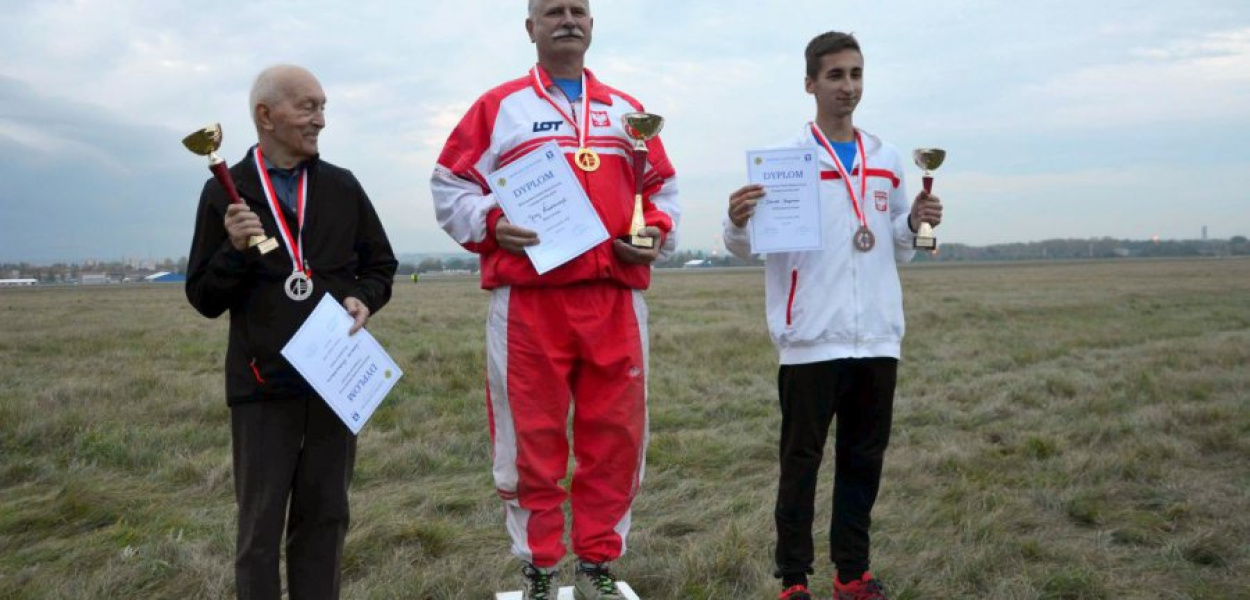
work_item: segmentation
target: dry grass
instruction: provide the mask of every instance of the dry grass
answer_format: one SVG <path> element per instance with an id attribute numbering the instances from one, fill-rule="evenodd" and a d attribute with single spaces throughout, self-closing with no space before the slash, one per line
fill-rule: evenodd
<path id="1" fill-rule="evenodd" d="M 1087 599 L 1250 599 L 1250 260 L 924 266 L 905 269 L 909 332 L 901 371 L 895 431 L 875 523 L 874 568 L 898 598 Z M 195 316 L 175 287 L 0 290 L 0 598 L 219 598 L 231 596 L 233 524 L 228 422 L 221 386 L 225 325 Z M 661 272 L 648 296 L 652 311 L 652 439 L 647 480 L 636 506 L 635 531 L 619 571 L 646 598 L 771 598 L 772 507 L 776 469 L 775 356 L 763 328 L 761 272 Z M 362 436 L 347 551 L 346 598 L 482 598 L 518 582 L 489 475 L 482 341 L 486 297 L 470 279 L 399 282 L 395 300 L 371 326 L 409 373 Z M 825 485 L 819 500 L 817 547 L 822 547 L 830 493 Z M 816 589 L 827 594 L 827 566 Z"/>

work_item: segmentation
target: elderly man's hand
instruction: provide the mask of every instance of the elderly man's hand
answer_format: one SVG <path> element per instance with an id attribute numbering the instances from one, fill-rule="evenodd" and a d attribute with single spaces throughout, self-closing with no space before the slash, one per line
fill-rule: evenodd
<path id="1" fill-rule="evenodd" d="M 248 240 L 253 236 L 264 236 L 264 231 L 259 218 L 246 204 L 238 203 L 233 203 L 228 206 L 224 221 L 224 225 L 232 245 L 239 251 L 245 251 L 248 247 Z"/>
<path id="2" fill-rule="evenodd" d="M 343 306 L 346 310 L 354 319 L 353 325 L 349 331 L 349 335 L 353 335 L 365 326 L 372 313 L 365 304 L 357 298 L 349 296 L 343 302 Z"/>
<path id="3" fill-rule="evenodd" d="M 511 224 L 506 217 L 501 217 L 496 225 L 495 232 L 496 239 L 501 248 L 513 254 L 523 255 L 525 247 L 537 245 L 539 240 L 536 232 Z"/>
<path id="4" fill-rule="evenodd" d="M 662 241 L 662 232 L 658 227 L 650 226 L 640 229 L 638 236 L 652 238 L 656 241 L 651 248 L 638 248 L 618 239 L 613 241 L 613 249 L 618 259 L 627 264 L 650 265 L 658 258 Z"/>

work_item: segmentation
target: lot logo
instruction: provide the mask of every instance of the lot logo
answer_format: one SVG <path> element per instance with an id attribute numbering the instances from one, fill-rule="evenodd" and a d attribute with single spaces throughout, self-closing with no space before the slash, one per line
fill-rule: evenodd
<path id="1" fill-rule="evenodd" d="M 535 133 L 552 131 L 553 132 L 558 131 L 560 127 L 563 123 L 560 121 L 549 121 L 547 122 L 535 122 L 533 125 L 533 131 Z"/>

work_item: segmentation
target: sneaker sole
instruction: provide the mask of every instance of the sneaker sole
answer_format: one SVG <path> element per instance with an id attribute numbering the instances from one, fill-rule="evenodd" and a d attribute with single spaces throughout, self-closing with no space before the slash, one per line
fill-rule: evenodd
<path id="1" fill-rule="evenodd" d="M 618 581 L 617 583 L 618 589 L 627 600 L 640 600 L 639 596 L 632 589 L 626 582 Z M 495 595 L 496 600 L 522 600 L 523 593 L 522 591 L 500 592 Z M 557 600 L 574 600 L 574 590 L 572 586 L 560 588 L 557 596 Z"/>

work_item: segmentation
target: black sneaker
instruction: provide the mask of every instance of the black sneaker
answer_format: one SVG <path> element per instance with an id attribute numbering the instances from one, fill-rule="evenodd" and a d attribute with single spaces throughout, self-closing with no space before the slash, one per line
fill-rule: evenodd
<path id="1" fill-rule="evenodd" d="M 610 571 L 606 563 L 597 564 L 593 563 L 579 562 L 575 575 L 574 596 L 575 600 L 623 600 L 624 596 L 619 590 L 616 584 L 616 579 Z"/>
<path id="2" fill-rule="evenodd" d="M 522 593 L 523 600 L 556 600 L 558 591 L 554 583 L 557 572 L 553 569 L 541 569 L 527 563 L 522 566 L 521 570 L 526 579 L 525 586 Z"/>

